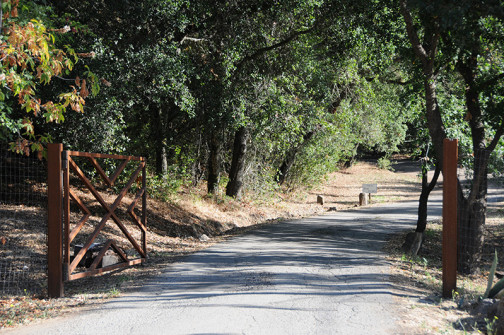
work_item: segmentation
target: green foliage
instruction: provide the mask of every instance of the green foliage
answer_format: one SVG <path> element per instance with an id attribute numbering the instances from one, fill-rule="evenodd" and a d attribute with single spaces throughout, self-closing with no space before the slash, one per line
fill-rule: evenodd
<path id="1" fill-rule="evenodd" d="M 483 299 L 489 298 L 488 297 L 491 290 L 495 273 L 498 261 L 497 252 L 495 249 L 494 257 L 490 270 L 488 279 L 487 283 L 487 287 L 485 292 L 483 296 Z"/>
<path id="2" fill-rule="evenodd" d="M 187 175 L 184 174 L 183 171 L 179 171 L 178 166 L 170 166 L 166 175 L 162 176 L 157 175 L 153 173 L 148 173 L 147 183 L 147 187 L 149 196 L 159 200 L 166 201 L 170 201 L 176 193 L 182 186 L 187 184 Z"/>
<path id="3" fill-rule="evenodd" d="M 388 156 L 386 156 L 379 158 L 377 161 L 377 165 L 379 169 L 389 170 L 390 171 L 394 171 L 393 167 L 392 169 L 392 164 Z"/>
<path id="4" fill-rule="evenodd" d="M 58 48 L 55 43 L 56 38 L 52 32 L 60 34 L 67 33 L 71 28 L 65 27 L 57 29 L 49 28 L 51 23 L 47 17 L 51 7 L 35 5 L 31 2 L 3 1 L 2 6 L 3 18 L 0 39 L 1 46 L 0 53 L 0 116 L 2 122 L 0 128 L 0 142 L 13 141 L 10 145 L 11 150 L 29 155 L 30 151 L 38 151 L 41 158 L 44 144 L 50 140 L 50 135 L 41 133 L 35 128 L 35 123 L 60 123 L 64 121 L 67 108 L 83 113 L 85 100 L 89 95 L 88 85 L 94 95 L 98 89 L 95 76 L 88 70 L 86 75 L 88 81 L 75 78 L 75 86 L 70 86 L 70 91 L 57 92 L 50 97 L 42 97 L 43 87 L 53 83 L 55 79 L 71 72 L 79 58 L 77 53 L 69 47 Z"/>
<path id="5" fill-rule="evenodd" d="M 234 132 L 241 127 L 246 127 L 250 135 L 245 166 L 245 189 L 269 194 L 279 189 L 275 182 L 280 167 L 291 155 L 294 159 L 286 177 L 290 187 L 316 184 L 345 161 L 353 158 L 360 149 L 388 155 L 398 150 L 406 137 L 409 124 L 416 122 L 421 106 L 418 102 L 418 90 L 404 83 L 413 68 L 395 56 L 404 43 L 403 25 L 394 6 L 383 2 L 339 1 L 285 1 L 258 4 L 254 1 L 226 2 L 178 0 L 174 1 L 153 0 L 124 3 L 120 9 L 106 1 L 89 2 L 74 0 L 63 0 L 46 7 L 53 11 L 52 20 L 59 25 L 69 24 L 72 33 L 58 36 L 55 43 L 93 51 L 95 56 L 86 63 L 93 71 L 94 83 L 102 81 L 100 95 L 86 100 L 86 114 L 67 114 L 65 126 L 48 132 L 67 147 L 76 150 L 122 153 L 145 156 L 158 176 L 171 175 L 165 182 L 162 176 L 153 179 L 154 193 L 169 194 L 188 179 L 197 182 L 206 175 L 213 137 L 217 137 L 223 172 L 229 172 Z M 88 71 L 78 62 L 73 71 Z"/>
<path id="6" fill-rule="evenodd" d="M 328 173 L 336 171 L 340 167 L 341 163 L 353 156 L 354 143 L 345 141 L 345 138 L 337 128 L 329 124 L 326 128 L 318 134 L 306 145 L 303 148 L 299 154 L 288 179 L 288 183 L 292 188 L 298 185 L 312 187 L 320 184 Z"/>

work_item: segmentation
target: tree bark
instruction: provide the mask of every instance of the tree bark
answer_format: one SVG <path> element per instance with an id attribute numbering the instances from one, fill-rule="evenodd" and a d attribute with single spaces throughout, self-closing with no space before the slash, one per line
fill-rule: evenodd
<path id="1" fill-rule="evenodd" d="M 300 144 L 292 147 L 287 153 L 278 171 L 275 179 L 279 185 L 282 185 L 285 181 L 288 175 L 290 170 L 294 163 L 297 154 L 300 150 L 306 143 L 308 141 L 315 135 L 316 129 L 306 133 L 303 137 L 303 142 Z"/>
<path id="2" fill-rule="evenodd" d="M 415 54 L 422 64 L 426 109 L 426 115 L 429 132 L 434 147 L 436 160 L 437 161 L 435 174 L 432 181 L 427 186 L 427 178 L 426 171 L 422 171 L 422 190 L 419 201 L 417 228 L 413 234 L 410 242 L 407 248 L 411 254 L 417 254 L 423 242 L 423 233 L 426 227 L 427 219 L 428 198 L 430 193 L 435 185 L 440 172 L 442 171 L 443 153 L 443 141 L 446 135 L 440 109 L 437 102 L 436 89 L 435 61 L 440 35 L 437 28 L 438 24 L 436 21 L 424 32 L 424 43 L 421 42 L 416 29 L 410 12 L 407 5 L 407 0 L 400 1 L 401 11 L 405 21 L 408 38 Z"/>
<path id="3" fill-rule="evenodd" d="M 191 166 L 192 184 L 193 187 L 196 187 L 203 176 L 202 159 L 200 158 L 201 154 L 202 138 L 200 127 L 199 125 L 198 125 L 196 134 L 197 133 L 198 134 L 197 139 L 197 146 L 196 144 L 197 149 L 196 156 Z"/>
<path id="4" fill-rule="evenodd" d="M 236 131 L 235 136 L 233 148 L 232 162 L 229 175 L 229 181 L 226 187 L 226 195 L 237 198 L 241 198 L 241 193 L 243 186 L 243 181 L 245 169 L 245 160 L 247 149 L 247 142 L 249 137 L 249 133 L 248 129 L 244 125 Z"/>
<path id="5" fill-rule="evenodd" d="M 442 170 L 437 164 L 431 181 L 432 182 L 428 183 L 427 169 L 422 168 L 422 189 L 421 194 L 419 200 L 418 214 L 417 225 L 415 232 L 419 233 L 423 233 L 426 229 L 428 208 L 428 199 L 431 192 L 436 184 L 441 171 Z"/>
<path id="6" fill-rule="evenodd" d="M 476 194 L 472 200 L 473 193 L 468 198 L 464 198 L 462 190 L 459 191 L 458 200 L 459 211 L 458 212 L 458 224 L 459 228 L 458 233 L 459 237 L 458 250 L 458 262 L 457 267 L 459 272 L 466 274 L 474 273 L 478 271 L 478 264 L 481 259 L 484 243 L 484 230 L 486 215 L 486 175 Z M 459 188 L 463 188 L 459 183 Z"/>
<path id="7" fill-rule="evenodd" d="M 209 139 L 209 153 L 208 166 L 207 189 L 208 194 L 215 194 L 218 192 L 218 188 L 220 179 L 221 165 L 221 142 L 218 135 L 218 130 L 214 129 L 212 132 Z"/>
<path id="8" fill-rule="evenodd" d="M 291 148 L 287 153 L 277 173 L 276 178 L 278 184 L 281 185 L 285 182 L 287 176 L 295 160 L 295 159 L 298 149 L 296 146 L 295 148 Z"/>
<path id="9" fill-rule="evenodd" d="M 152 135 L 155 146 L 155 161 L 156 173 L 163 176 L 167 174 L 167 155 L 165 139 L 165 123 L 163 119 L 163 114 L 162 107 L 154 105 L 152 105 L 153 123 L 153 133 Z"/>
<path id="10" fill-rule="evenodd" d="M 406 24 L 407 34 L 416 56 L 421 62 L 424 75 L 424 84 L 427 122 L 431 138 L 434 146 L 437 162 L 442 170 L 443 152 L 443 141 L 446 135 L 436 95 L 436 76 L 434 70 L 435 61 L 440 35 L 437 29 L 437 22 L 434 22 L 425 33 L 423 44 L 421 43 L 410 12 L 407 6 L 407 0 L 402 0 L 400 4 L 402 13 Z"/>
<path id="11" fill-rule="evenodd" d="M 466 86 L 465 96 L 467 112 L 466 119 L 469 123 L 471 130 L 474 159 L 473 167 L 474 171 L 471 190 L 467 198 L 465 198 L 461 189 L 458 196 L 458 205 L 461 209 L 459 212 L 459 219 L 458 270 L 463 273 L 475 273 L 478 269 L 478 265 L 482 255 L 482 251 L 484 243 L 484 228 L 486 216 L 487 202 L 486 203 L 487 186 L 488 161 L 491 151 L 486 149 L 485 140 L 485 128 L 479 100 L 479 91 L 475 81 L 476 76 L 473 70 L 477 68 L 477 53 L 473 51 L 473 55 L 465 61 L 460 61 L 457 65 L 457 69 L 464 79 Z"/>
<path id="12" fill-rule="evenodd" d="M 424 239 L 424 234 L 426 227 L 427 223 L 428 205 L 428 199 L 431 192 L 436 184 L 441 171 L 440 167 L 436 166 L 433 177 L 430 183 L 428 183 L 427 171 L 422 162 L 422 189 L 419 201 L 418 213 L 417 226 L 415 232 L 408 234 L 407 238 L 403 246 L 404 251 L 405 251 L 412 255 L 417 255 L 423 243 Z"/>

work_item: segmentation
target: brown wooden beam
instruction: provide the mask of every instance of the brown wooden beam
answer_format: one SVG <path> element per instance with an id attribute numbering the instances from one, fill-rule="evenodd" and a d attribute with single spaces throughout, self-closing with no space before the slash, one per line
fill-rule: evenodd
<path id="1" fill-rule="evenodd" d="M 62 200 L 62 158 L 63 144 L 48 144 L 48 177 L 47 181 L 48 187 L 48 251 L 47 255 L 48 259 L 48 295 L 52 298 L 64 297 L 63 274 L 62 268 L 63 258 L 63 238 L 62 211 L 63 207 Z"/>
<path id="2" fill-rule="evenodd" d="M 97 153 L 80 152 L 76 151 L 67 151 L 69 156 L 82 157 L 104 158 L 117 159 L 129 160 L 138 161 L 145 161 L 145 158 L 143 157 L 128 156 L 122 155 L 105 154 Z"/>
<path id="3" fill-rule="evenodd" d="M 442 245 L 443 281 L 443 298 L 452 298 L 453 293 L 456 289 L 457 273 L 457 184 L 458 144 L 458 140 L 453 140 L 445 139 L 443 151 L 443 222 Z"/>

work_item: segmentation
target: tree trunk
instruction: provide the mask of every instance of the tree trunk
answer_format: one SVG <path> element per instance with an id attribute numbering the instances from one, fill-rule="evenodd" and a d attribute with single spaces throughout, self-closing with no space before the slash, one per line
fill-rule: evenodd
<path id="1" fill-rule="evenodd" d="M 285 182 L 287 176 L 295 160 L 296 155 L 299 148 L 295 147 L 297 148 L 291 148 L 287 153 L 277 173 L 276 178 L 278 184 L 281 185 Z"/>
<path id="2" fill-rule="evenodd" d="M 458 206 L 460 207 L 459 213 L 458 264 L 458 270 L 463 273 L 469 274 L 478 271 L 478 267 L 482 254 L 484 242 L 484 228 L 486 216 L 487 202 L 486 204 L 487 186 L 488 159 L 492 150 L 486 150 L 485 139 L 485 128 L 479 100 L 479 95 L 480 91 L 475 81 L 476 76 L 474 70 L 477 69 L 477 52 L 475 51 L 465 62 L 462 60 L 457 63 L 457 69 L 464 79 L 466 86 L 465 97 L 467 112 L 466 118 L 469 122 L 472 140 L 474 159 L 473 167 L 474 171 L 471 189 L 467 198 L 464 197 L 460 183 L 459 184 Z"/>
<path id="3" fill-rule="evenodd" d="M 215 194 L 218 192 L 218 188 L 220 179 L 221 164 L 221 142 L 218 136 L 218 130 L 213 130 L 210 136 L 209 141 L 209 153 L 208 166 L 207 189 L 208 194 Z"/>
<path id="4" fill-rule="evenodd" d="M 166 147 L 162 141 L 158 141 L 157 145 L 156 146 L 156 171 L 158 175 L 166 176 L 168 170 L 167 153 Z"/>
<path id="5" fill-rule="evenodd" d="M 406 0 L 400 2 L 401 9 L 406 25 L 407 34 L 415 54 L 422 64 L 424 84 L 427 122 L 431 138 L 434 146 L 437 163 L 442 170 L 443 152 L 443 141 L 446 135 L 436 95 L 436 77 L 434 69 L 440 35 L 437 29 L 438 21 L 433 22 L 431 26 L 427 27 L 424 33 L 424 43 L 421 42 L 409 10 L 407 4 Z"/>
<path id="6" fill-rule="evenodd" d="M 153 139 L 153 143 L 155 143 L 155 154 L 156 162 L 155 160 L 156 173 L 163 176 L 167 174 L 167 154 L 165 140 L 165 123 L 163 119 L 163 114 L 162 107 L 154 105 L 152 105 L 153 123 L 153 131 L 152 135 Z"/>
<path id="7" fill-rule="evenodd" d="M 249 135 L 249 131 L 246 127 L 242 126 L 236 131 L 235 136 L 233 148 L 232 162 L 229 175 L 229 181 L 226 187 L 226 195 L 232 197 L 239 198 L 241 194 L 245 169 L 245 158 L 247 150 L 247 143 Z"/>
<path id="8" fill-rule="evenodd" d="M 431 192 L 436 184 L 441 171 L 440 167 L 437 164 L 434 174 L 430 183 L 428 183 L 427 169 L 422 168 L 422 189 L 419 201 L 417 225 L 415 232 L 419 233 L 423 233 L 426 229 L 428 209 L 428 199 Z"/>
<path id="9" fill-rule="evenodd" d="M 487 164 L 490 153 L 488 150 L 480 150 L 474 153 L 474 174 L 472 182 L 473 186 L 468 197 L 464 197 L 461 185 L 459 181 L 458 204 L 458 224 L 459 228 L 458 235 L 458 271 L 465 274 L 469 274 L 478 272 L 484 244 L 484 229 L 486 218 L 487 203 L 486 199 L 487 193 Z"/>
<path id="10" fill-rule="evenodd" d="M 292 147 L 287 153 L 278 171 L 275 179 L 279 185 L 282 185 L 285 181 L 289 173 L 289 172 L 295 161 L 296 155 L 305 144 L 308 141 L 313 137 L 316 131 L 320 128 L 318 126 L 316 129 L 306 133 L 303 137 L 303 142 L 300 144 Z"/>
<path id="11" fill-rule="evenodd" d="M 202 161 L 201 154 L 202 138 L 200 128 L 198 125 L 197 130 L 198 137 L 197 144 L 197 149 L 196 156 L 192 165 L 191 164 L 192 186 L 196 187 L 203 176 Z"/>
<path id="12" fill-rule="evenodd" d="M 417 255 L 423 243 L 424 239 L 424 234 L 426 227 L 427 222 L 428 206 L 428 199 L 431 192 L 436 184 L 441 171 L 440 167 L 437 165 L 432 179 L 430 183 L 428 183 L 428 177 L 427 175 L 428 171 L 422 162 L 422 189 L 419 201 L 417 225 L 415 232 L 407 235 L 406 240 L 403 246 L 403 250 L 408 253 L 412 255 Z"/>

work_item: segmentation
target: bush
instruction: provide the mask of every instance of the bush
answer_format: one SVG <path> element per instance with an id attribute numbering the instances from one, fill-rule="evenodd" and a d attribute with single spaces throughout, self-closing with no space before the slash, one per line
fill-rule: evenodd
<path id="1" fill-rule="evenodd" d="M 381 169 L 392 171 L 394 171 L 394 169 L 392 167 L 392 163 L 387 156 L 381 157 L 383 158 L 378 159 L 377 164 L 378 168 Z"/>

